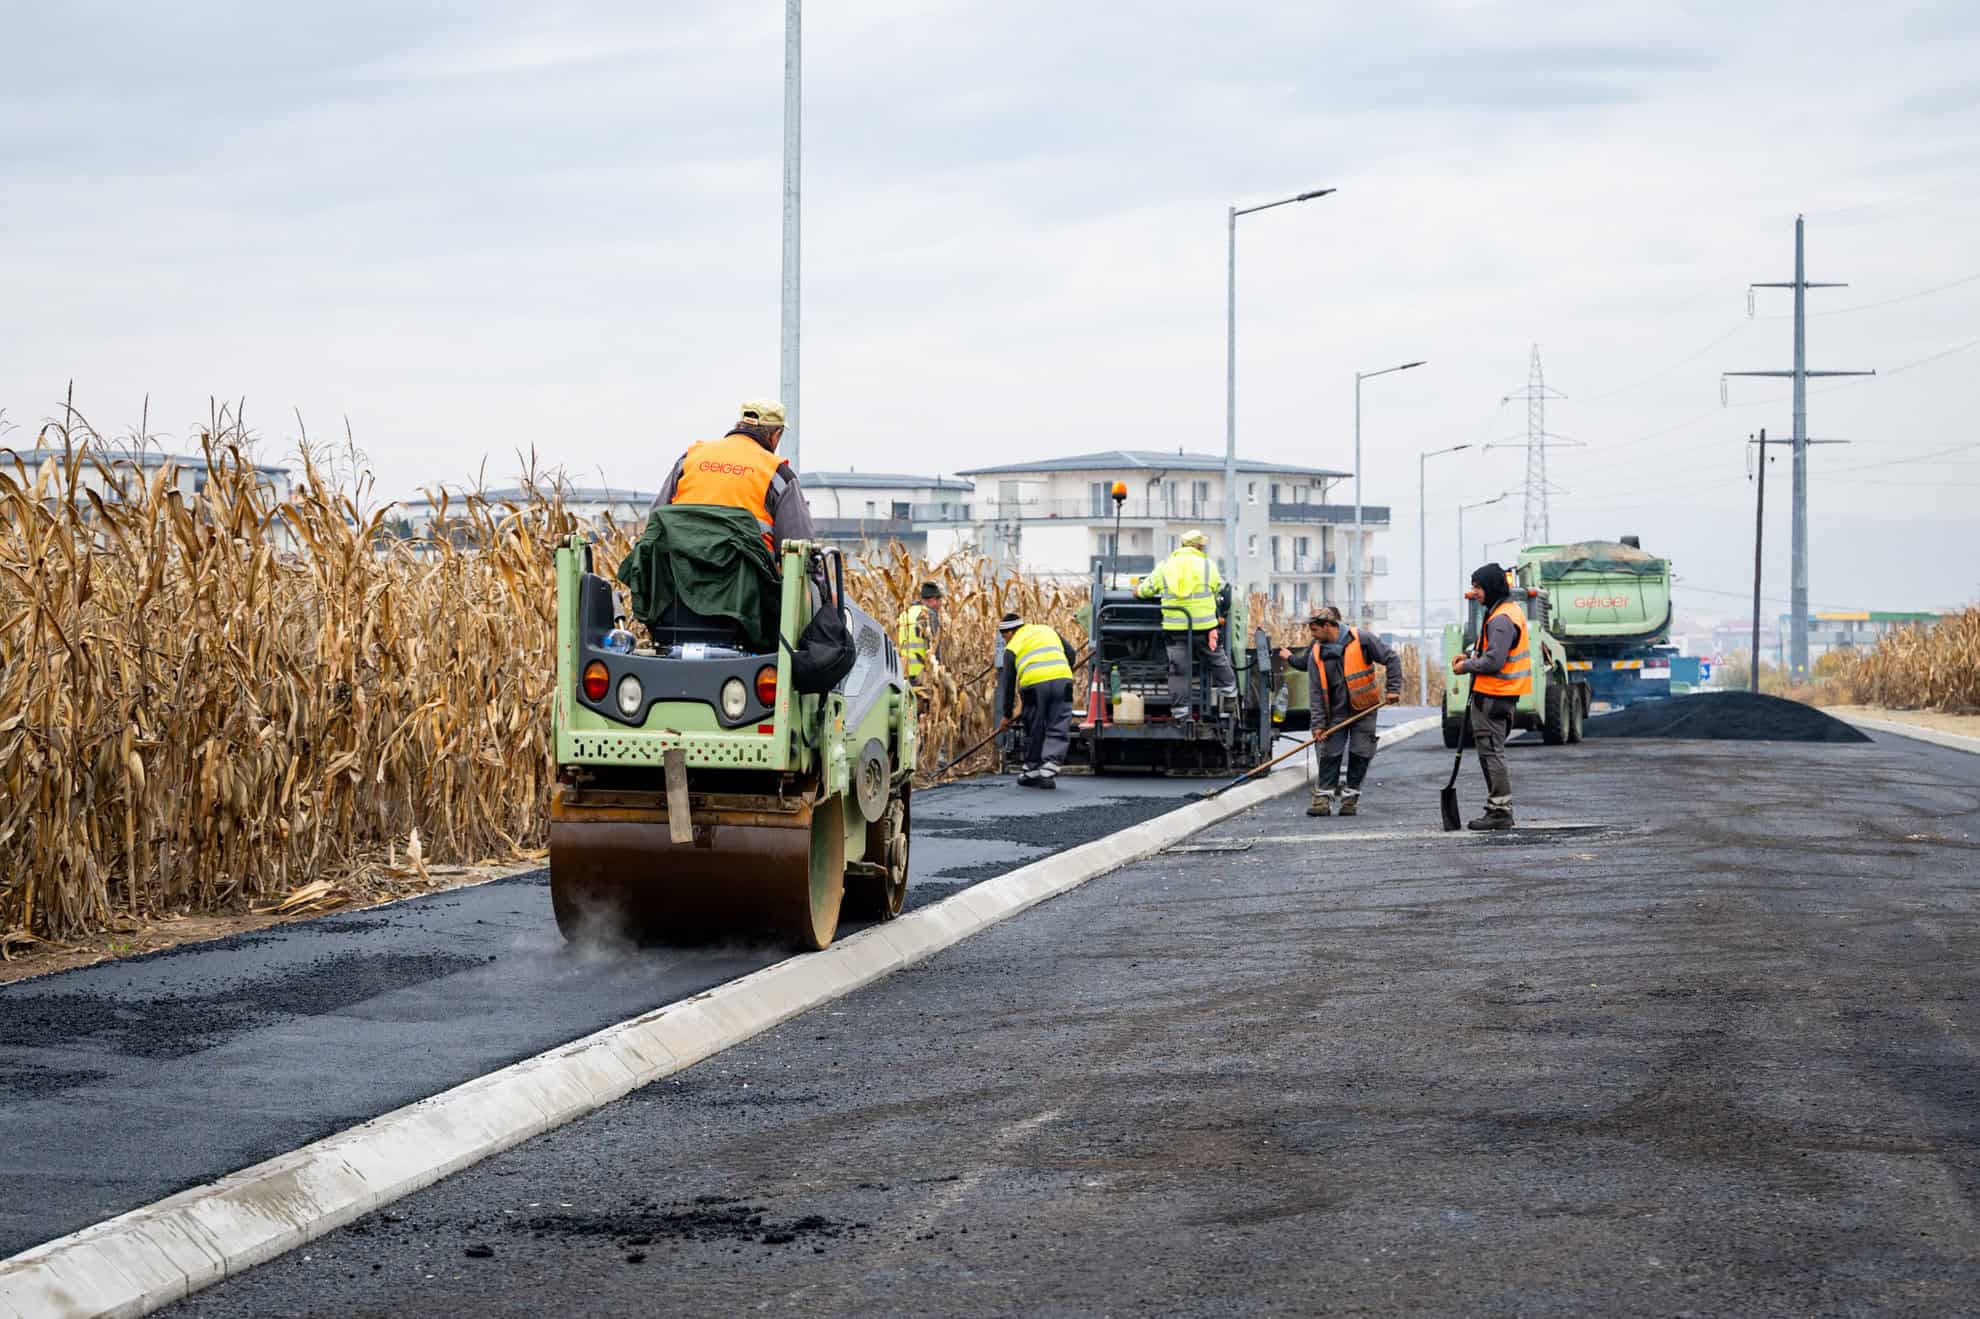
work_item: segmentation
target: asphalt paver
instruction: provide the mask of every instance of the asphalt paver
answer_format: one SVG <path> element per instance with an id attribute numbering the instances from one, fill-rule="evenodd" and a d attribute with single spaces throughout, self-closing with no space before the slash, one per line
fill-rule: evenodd
<path id="1" fill-rule="evenodd" d="M 0 1153 L 0 1258 L 258 1162 L 612 1024 L 704 990 L 785 957 L 789 951 L 769 943 L 654 949 L 571 947 L 562 941 L 551 918 L 546 870 L 363 911 L 329 916 L 0 987 L 0 1101 L 8 1134 Z M 908 905 L 916 908 L 1011 869 L 1175 808 L 1205 780 L 1119 775 L 1065 778 L 1053 794 L 1016 789 L 1009 777 L 977 779 L 916 792 Z"/>
<path id="2" fill-rule="evenodd" d="M 1298 795 L 1279 798 L 452 1178 L 174 1307 L 178 1316 L 726 1313 L 1185 1314 L 1958 1314 L 1980 1305 L 1980 758 L 1881 735 L 1863 746 L 1657 742 L 1512 747 L 1520 829 L 1506 835 L 1443 834 L 1435 802 L 1451 758 L 1429 738 L 1383 752 L 1359 817 L 1308 820 Z"/>

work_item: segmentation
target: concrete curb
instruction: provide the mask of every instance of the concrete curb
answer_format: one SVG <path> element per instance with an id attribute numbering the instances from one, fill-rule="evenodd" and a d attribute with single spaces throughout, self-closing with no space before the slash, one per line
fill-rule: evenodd
<path id="1" fill-rule="evenodd" d="M 849 937 L 823 952 L 794 957 L 448 1090 L 291 1152 L 0 1261 L 0 1318 L 37 1319 L 143 1315 L 254 1266 L 549 1129 L 577 1119 L 628 1093 L 928 956 L 977 932 L 1304 783 L 1298 759 L 1266 777 L 973 886 L 930 906 Z M 1383 743 L 1397 742 L 1438 724 L 1433 716 L 1381 731 Z"/>
<path id="2" fill-rule="evenodd" d="M 1868 730 L 1896 735 L 1974 754 L 1980 754 L 1980 738 L 1929 728 L 1924 726 L 1839 713 L 1835 716 L 1852 725 Z"/>

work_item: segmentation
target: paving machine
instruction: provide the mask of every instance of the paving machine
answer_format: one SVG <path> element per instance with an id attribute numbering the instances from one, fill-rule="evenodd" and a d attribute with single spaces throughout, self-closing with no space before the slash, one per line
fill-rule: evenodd
<path id="1" fill-rule="evenodd" d="M 829 946 L 843 914 L 886 921 L 899 913 L 905 896 L 911 832 L 910 795 L 916 756 L 915 702 L 887 629 L 848 602 L 839 553 L 794 540 L 782 546 L 777 645 L 755 654 L 731 620 L 695 616 L 676 603 L 642 643 L 622 626 L 611 583 L 594 569 L 592 544 L 579 532 L 557 549 L 557 682 L 553 711 L 557 779 L 550 814 L 550 887 L 557 924 L 567 939 L 619 934 L 662 940 L 770 932 L 805 950 Z M 851 670 L 829 691 L 806 693 L 793 688 L 793 652 L 812 617 L 814 601 L 843 611 L 856 655 Z"/>
<path id="2" fill-rule="evenodd" d="M 1279 685 L 1274 647 L 1262 629 L 1232 656 L 1239 689 L 1235 697 L 1216 695 L 1210 670 L 1193 651 L 1187 676 L 1189 700 L 1182 708 L 1173 703 L 1169 686 L 1164 615 L 1184 611 L 1109 585 L 1104 566 L 1096 563 L 1088 605 L 1082 612 L 1091 644 L 1084 676 L 1076 676 L 1074 719 L 1072 764 L 1084 764 L 1095 773 L 1131 769 L 1178 774 L 1235 775 L 1266 760 L 1275 736 L 1270 705 Z M 1247 609 L 1226 584 L 1218 596 L 1218 646 L 1248 635 Z"/>

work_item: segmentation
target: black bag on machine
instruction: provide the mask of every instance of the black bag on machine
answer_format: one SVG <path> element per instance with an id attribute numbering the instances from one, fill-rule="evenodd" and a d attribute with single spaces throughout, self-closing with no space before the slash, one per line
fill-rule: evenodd
<path id="1" fill-rule="evenodd" d="M 796 647 L 790 648 L 792 681 L 797 693 L 816 695 L 833 690 L 852 669 L 857 659 L 857 652 L 844 615 L 845 597 L 842 557 L 834 553 L 833 559 L 837 574 L 835 598 L 829 593 L 800 634 Z"/>

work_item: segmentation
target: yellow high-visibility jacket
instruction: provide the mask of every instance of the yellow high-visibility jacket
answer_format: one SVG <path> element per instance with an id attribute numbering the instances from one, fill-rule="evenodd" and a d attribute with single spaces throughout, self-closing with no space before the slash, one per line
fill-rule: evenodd
<path id="1" fill-rule="evenodd" d="M 1215 565 L 1202 550 L 1192 546 L 1183 546 L 1173 553 L 1139 584 L 1136 593 L 1141 599 L 1160 597 L 1164 607 L 1163 628 L 1168 631 L 1204 631 L 1216 626 L 1216 600 L 1222 581 Z M 1187 612 L 1187 617 L 1165 606 L 1179 606 Z"/>

